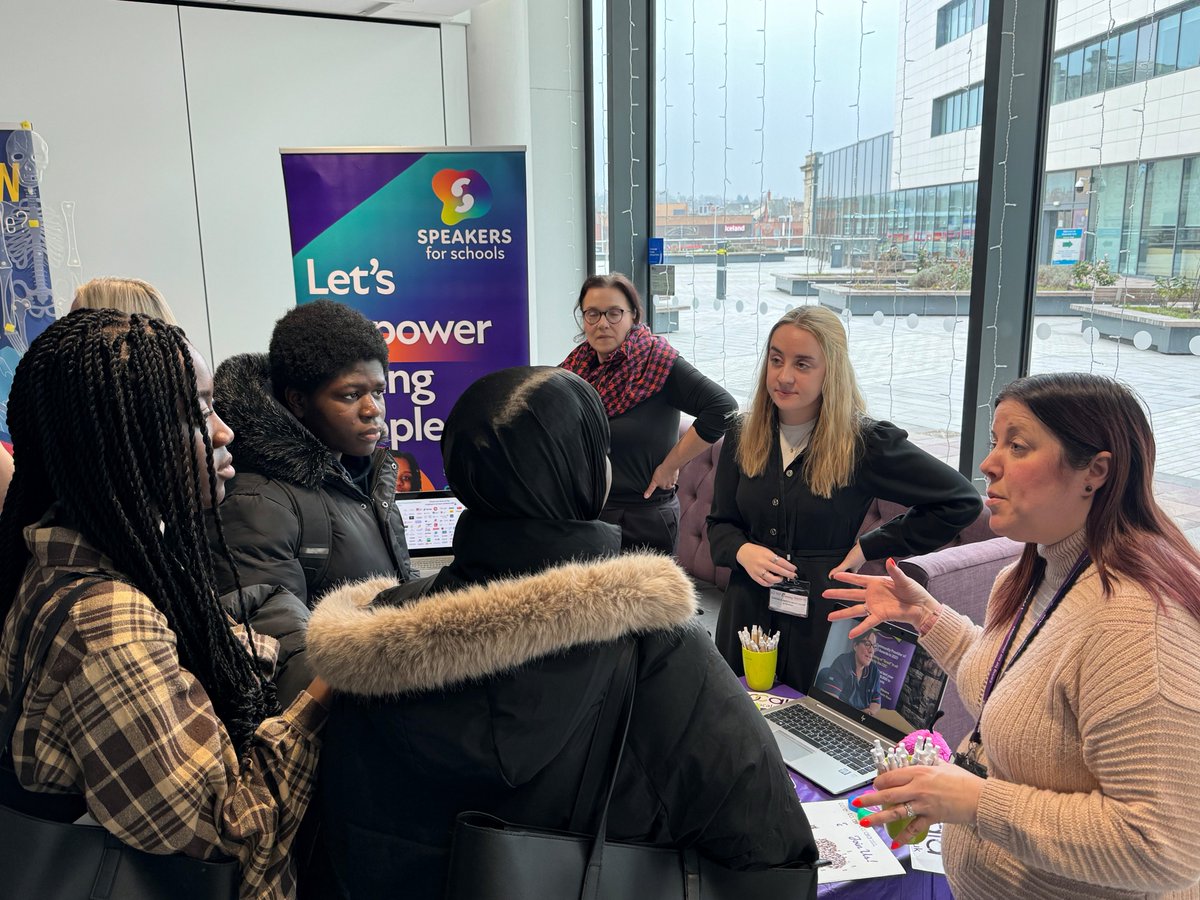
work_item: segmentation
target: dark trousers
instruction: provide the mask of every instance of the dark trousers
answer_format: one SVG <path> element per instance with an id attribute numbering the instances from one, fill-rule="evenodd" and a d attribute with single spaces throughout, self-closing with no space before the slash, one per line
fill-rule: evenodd
<path id="1" fill-rule="evenodd" d="M 622 552 L 650 550 L 674 556 L 678 538 L 680 515 L 680 507 L 678 499 L 674 494 L 662 499 L 652 499 L 644 502 L 624 504 L 610 503 L 601 512 L 599 519 L 622 528 Z"/>

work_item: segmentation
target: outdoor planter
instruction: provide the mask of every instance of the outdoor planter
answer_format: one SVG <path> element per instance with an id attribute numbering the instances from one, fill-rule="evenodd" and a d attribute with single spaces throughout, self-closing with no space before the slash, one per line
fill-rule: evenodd
<path id="1" fill-rule="evenodd" d="M 1082 314 L 1081 331 L 1094 326 L 1102 336 L 1132 343 L 1139 332 L 1146 332 L 1151 337 L 1150 349 L 1167 354 L 1187 354 L 1197 352 L 1192 349 L 1192 341 L 1200 342 L 1200 319 L 1184 319 L 1101 304 L 1078 303 L 1071 306 L 1072 311 Z"/>
<path id="2" fill-rule="evenodd" d="M 845 275 L 809 274 L 775 274 L 775 289 L 791 296 L 807 296 L 814 297 L 818 296 L 818 288 L 822 285 L 840 284 L 845 282 Z M 874 286 L 870 289 L 892 291 L 893 283 L 889 281 L 882 286 Z"/>
<path id="3" fill-rule="evenodd" d="M 823 284 L 817 286 L 818 303 L 839 312 L 849 309 L 852 315 L 871 315 L 878 311 L 886 315 L 906 316 L 910 314 L 939 316 L 964 315 L 969 312 L 970 290 L 954 291 L 920 289 L 859 287 L 843 283 L 831 285 Z M 1052 316 L 1076 315 L 1073 305 L 1091 297 L 1087 291 L 1046 291 L 1035 295 L 1035 315 Z"/>

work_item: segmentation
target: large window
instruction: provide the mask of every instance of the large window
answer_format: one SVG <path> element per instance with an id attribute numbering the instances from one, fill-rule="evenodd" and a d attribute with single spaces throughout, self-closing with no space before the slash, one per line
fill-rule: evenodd
<path id="1" fill-rule="evenodd" d="M 1200 375 L 1200 339 L 1179 335 L 1200 335 L 1200 211 L 1200 129 L 1188 118 L 1190 109 L 1200 109 L 1200 94 L 1188 79 L 1174 79 L 1153 90 L 1119 91 L 1115 88 L 1197 66 L 1196 54 L 1187 48 L 1200 42 L 1200 3 L 1189 2 L 1139 20 L 1114 23 L 1108 40 L 1108 8 L 1096 3 L 1094 29 L 1102 36 L 1055 53 L 1052 105 L 1049 110 L 1047 158 L 1039 248 L 1040 276 L 1034 311 L 1030 371 L 1085 371 L 1114 376 L 1137 389 L 1149 410 L 1158 446 L 1155 492 L 1195 543 L 1200 544 L 1200 476 L 1193 435 Z M 1082 65 L 1079 96 L 1093 95 L 1086 104 L 1058 104 L 1075 96 L 1070 81 L 1071 61 L 1081 50 L 1088 55 L 1103 47 L 1095 89 Z M 1077 3 L 1072 28 L 1079 27 Z"/>
<path id="2" fill-rule="evenodd" d="M 1090 371 L 1114 376 L 1137 388 L 1149 409 L 1159 444 L 1155 490 L 1192 539 L 1200 544 L 1200 480 L 1193 439 L 1200 385 L 1200 336 L 1169 338 L 1200 326 L 1200 129 L 1190 111 L 1200 108 L 1195 79 L 1169 76 L 1200 64 L 1200 2 L 1176 3 L 1134 20 L 1112 20 L 1104 3 L 1071 4 L 1070 32 L 1086 38 L 1046 54 L 1051 105 L 1015 85 L 1010 69 L 990 69 L 985 29 L 963 29 L 979 15 L 980 4 L 896 5 L 747 2 L 726 18 L 724 0 L 658 0 L 655 35 L 633 34 L 629 44 L 658 47 L 653 120 L 657 135 L 653 189 L 657 203 L 655 233 L 664 240 L 666 269 L 655 284 L 658 330 L 744 404 L 753 390 L 767 332 L 783 311 L 799 304 L 823 304 L 843 315 L 854 364 L 872 414 L 898 422 L 921 444 L 952 464 L 981 452 L 983 435 L 961 433 L 972 415 L 986 416 L 987 393 L 1026 371 Z M 1048 115 L 1041 206 L 1030 211 L 1029 130 L 1005 145 L 1008 122 L 1027 122 Z M 1001 104 L 1025 103 L 1018 116 L 995 123 L 996 156 L 989 176 L 980 178 L 979 159 L 985 92 L 994 88 Z M 973 268 L 980 191 L 988 191 L 991 213 L 986 284 Z M 1036 284 L 1029 322 L 1021 322 L 1011 302 L 1027 274 Z M 1029 223 L 1037 225 L 1033 274 L 1022 249 L 993 255 L 993 247 L 1024 247 Z M 972 288 L 988 313 L 984 323 L 969 322 Z M 920 50 L 939 42 L 936 79 Z M 999 210 L 1007 210 L 1010 232 L 997 234 Z M 1016 13 L 1029 5 L 1003 0 L 1005 17 Z M 612 97 L 629 96 L 629 85 L 611 85 Z M 1007 179 L 1021 184 L 1021 193 L 1005 195 Z"/>
<path id="3" fill-rule="evenodd" d="M 1051 96 L 1053 104 L 1071 100 L 1200 65 L 1200 2 L 1192 0 L 1169 10 L 1122 25 L 1075 46 L 1058 50 L 1053 58 Z M 1095 15 L 1097 26 L 1108 26 L 1107 11 Z"/>
<path id="4" fill-rule="evenodd" d="M 987 23 L 989 4 L 988 0 L 952 0 L 937 11 L 936 47 L 940 47 Z"/>
<path id="5" fill-rule="evenodd" d="M 932 127 L 932 136 L 938 136 L 980 125 L 983 87 L 981 83 L 970 87 L 933 100 Z"/>
<path id="6" fill-rule="evenodd" d="M 655 235 L 663 239 L 668 277 L 658 283 L 672 295 L 655 297 L 656 325 L 694 365 L 726 387 L 744 406 L 754 389 L 768 331 L 783 312 L 793 306 L 823 304 L 843 316 L 857 373 L 872 414 L 907 427 L 915 440 L 954 466 L 958 461 L 977 195 L 978 129 L 982 114 L 987 2 L 955 2 L 921 21 L 909 17 L 906 46 L 904 12 L 893 3 L 833 4 L 803 0 L 786 4 L 749 0 L 726 19 L 723 0 L 657 0 Z M 933 40 L 936 32 L 956 42 L 940 51 L 942 77 L 931 83 L 916 50 Z"/>

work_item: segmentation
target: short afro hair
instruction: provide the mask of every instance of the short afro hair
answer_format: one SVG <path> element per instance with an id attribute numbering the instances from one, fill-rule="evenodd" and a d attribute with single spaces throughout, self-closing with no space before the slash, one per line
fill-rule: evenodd
<path id="1" fill-rule="evenodd" d="M 357 311 L 341 303 L 328 300 L 320 300 L 295 306 L 275 323 L 269 347 L 269 365 L 273 391 L 282 400 L 286 389 L 291 388 L 309 394 L 342 372 L 363 361 L 378 360 L 386 372 L 388 365 L 388 352 L 386 343 L 375 324 Z"/>

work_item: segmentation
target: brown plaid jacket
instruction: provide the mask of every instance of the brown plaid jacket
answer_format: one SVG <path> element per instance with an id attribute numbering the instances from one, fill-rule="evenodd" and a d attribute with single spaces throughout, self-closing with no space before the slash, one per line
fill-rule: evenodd
<path id="1" fill-rule="evenodd" d="M 288 852 L 312 794 L 319 747 L 318 732 L 326 717 L 323 707 L 303 692 L 282 715 L 262 721 L 248 759 L 239 762 L 228 734 L 195 676 L 180 666 L 174 633 L 146 595 L 120 580 L 100 581 L 78 600 L 56 638 L 44 668 L 33 677 L 13 742 L 13 763 L 21 783 L 27 788 L 54 793 L 83 792 L 91 816 L 127 844 L 154 853 L 180 853 L 204 859 L 220 855 L 239 858 L 243 876 L 241 897 L 286 898 L 295 895 L 295 873 Z M 53 514 L 24 532 L 33 557 L 0 636 L 0 710 L 7 704 L 15 671 L 15 637 L 31 603 L 45 585 L 66 570 L 98 571 L 118 577 L 111 562 L 73 530 L 53 523 Z M 37 618 L 29 640 L 30 652 L 42 642 L 49 603 Z M 274 654 L 275 641 L 263 637 L 260 650 Z"/>

